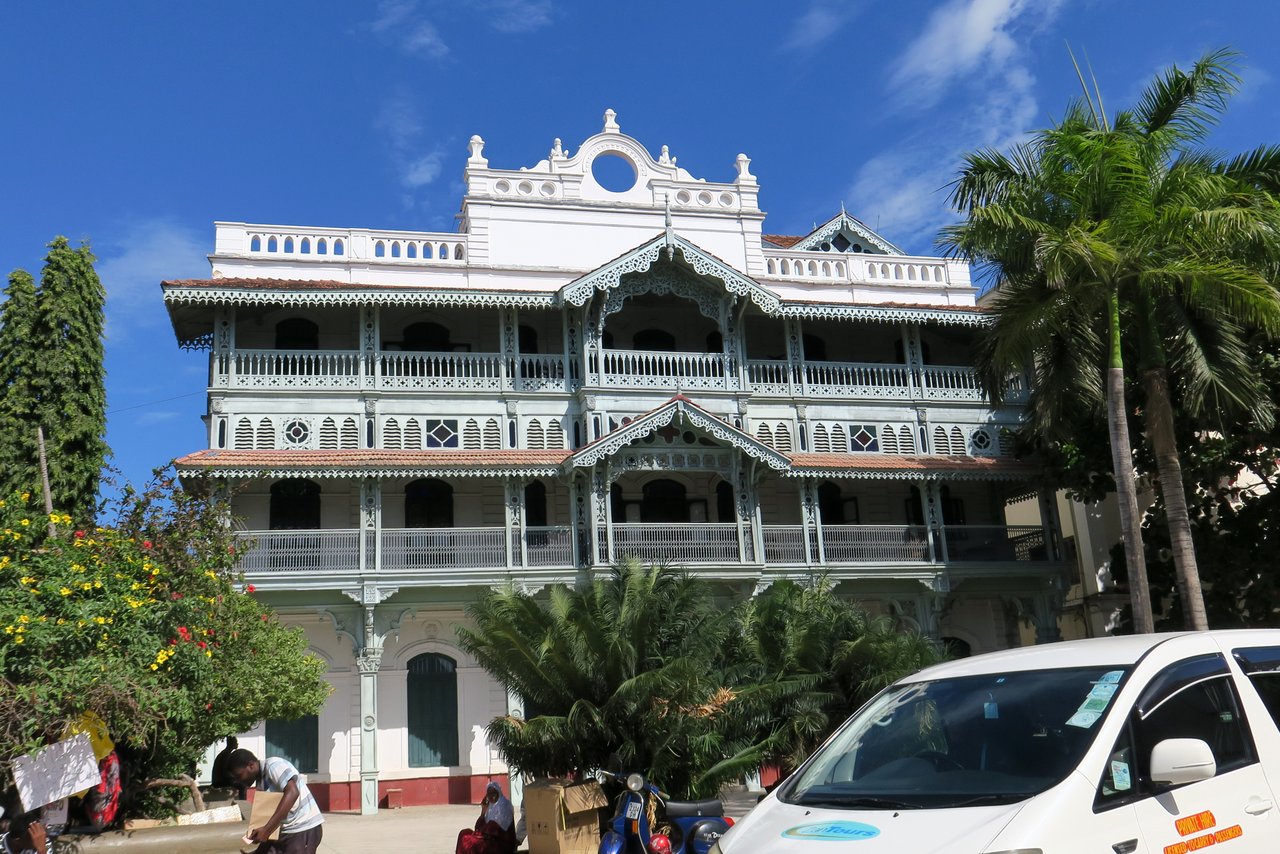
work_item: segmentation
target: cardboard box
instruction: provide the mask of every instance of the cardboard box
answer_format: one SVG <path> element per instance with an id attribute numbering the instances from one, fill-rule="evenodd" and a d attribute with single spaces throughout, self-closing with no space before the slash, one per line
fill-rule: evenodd
<path id="1" fill-rule="evenodd" d="M 565 781 L 545 780 L 526 785 L 523 794 L 526 826 L 530 854 L 597 854 L 600 838 L 600 824 L 602 811 L 608 807 L 608 802 L 598 783 L 592 781 L 576 784 Z"/>
<path id="2" fill-rule="evenodd" d="M 255 791 L 248 826 L 251 829 L 264 826 L 271 818 L 283 797 L 283 793 L 262 791 Z M 279 839 L 279 827 L 277 827 L 268 838 L 274 840 Z"/>

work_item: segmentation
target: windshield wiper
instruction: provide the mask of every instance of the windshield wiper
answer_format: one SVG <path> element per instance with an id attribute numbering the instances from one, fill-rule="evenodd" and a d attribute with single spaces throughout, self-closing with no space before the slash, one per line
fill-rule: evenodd
<path id="1" fill-rule="evenodd" d="M 817 794 L 803 796 L 796 801 L 797 805 L 812 806 L 827 806 L 849 808 L 895 809 L 921 809 L 922 805 L 914 803 L 872 796 L 854 795 L 842 795 L 827 793 Z"/>
<path id="2" fill-rule="evenodd" d="M 1029 798 L 1030 794 L 1020 793 L 996 793 L 979 795 L 963 800 L 946 804 L 946 808 L 955 808 L 984 803 L 1003 804 L 1014 803 Z"/>

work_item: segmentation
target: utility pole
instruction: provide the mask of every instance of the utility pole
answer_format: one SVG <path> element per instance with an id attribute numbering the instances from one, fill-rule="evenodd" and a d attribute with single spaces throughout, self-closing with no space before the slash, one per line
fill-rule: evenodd
<path id="1" fill-rule="evenodd" d="M 53 510 L 44 437 L 42 425 L 37 425 L 36 434 L 38 449 L 38 459 L 40 470 L 44 504 L 46 516 L 48 520 L 47 528 L 49 537 L 52 538 L 56 536 L 56 528 L 52 518 Z"/>

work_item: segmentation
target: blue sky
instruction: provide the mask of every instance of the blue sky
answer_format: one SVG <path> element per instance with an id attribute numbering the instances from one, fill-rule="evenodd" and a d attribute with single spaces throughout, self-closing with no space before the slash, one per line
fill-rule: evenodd
<path id="1" fill-rule="evenodd" d="M 605 107 L 616 109 L 621 127 L 655 152 L 665 143 L 694 176 L 731 181 L 737 152 L 752 157 L 770 233 L 803 233 L 841 205 L 911 252 L 930 252 L 937 227 L 948 219 L 943 191 L 963 151 L 983 145 L 1003 146 L 1050 121 L 1079 90 L 1065 45 L 1088 55 L 1110 108 L 1132 102 L 1155 71 L 1228 44 L 1243 52 L 1243 89 L 1210 144 L 1228 152 L 1280 140 L 1280 61 L 1273 52 L 1280 5 L 1269 0 L 1231 2 L 1070 0 L 844 0 L 614 3 L 597 0 L 426 0 L 176 3 L 42 2 L 0 4 L 0 271 L 38 269 L 44 246 L 57 233 L 92 242 L 108 292 L 109 441 L 124 475 L 137 482 L 171 458 L 202 447 L 206 354 L 179 352 L 160 298 L 160 279 L 207 276 L 215 219 L 349 227 L 452 230 L 469 136 L 481 134 L 490 163 L 504 169 L 537 163 L 558 136 L 570 147 L 599 130 Z"/>

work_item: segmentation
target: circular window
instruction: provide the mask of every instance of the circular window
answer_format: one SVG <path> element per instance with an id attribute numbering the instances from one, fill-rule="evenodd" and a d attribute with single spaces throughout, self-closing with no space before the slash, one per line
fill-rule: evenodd
<path id="1" fill-rule="evenodd" d="M 974 448 L 979 451 L 988 451 L 992 446 L 992 439 L 990 433 L 984 429 L 978 429 L 973 432 L 972 437 L 972 443 Z"/>
<path id="2" fill-rule="evenodd" d="M 282 433 L 285 442 L 290 445 L 299 446 L 307 443 L 311 436 L 310 426 L 304 421 L 300 419 L 295 419 L 286 423 L 283 428 Z"/>
<path id="3" fill-rule="evenodd" d="M 611 193 L 625 193 L 636 185 L 638 177 L 637 171 L 631 162 L 619 153 L 606 152 L 593 159 L 591 167 L 592 176 L 600 187 Z"/>

